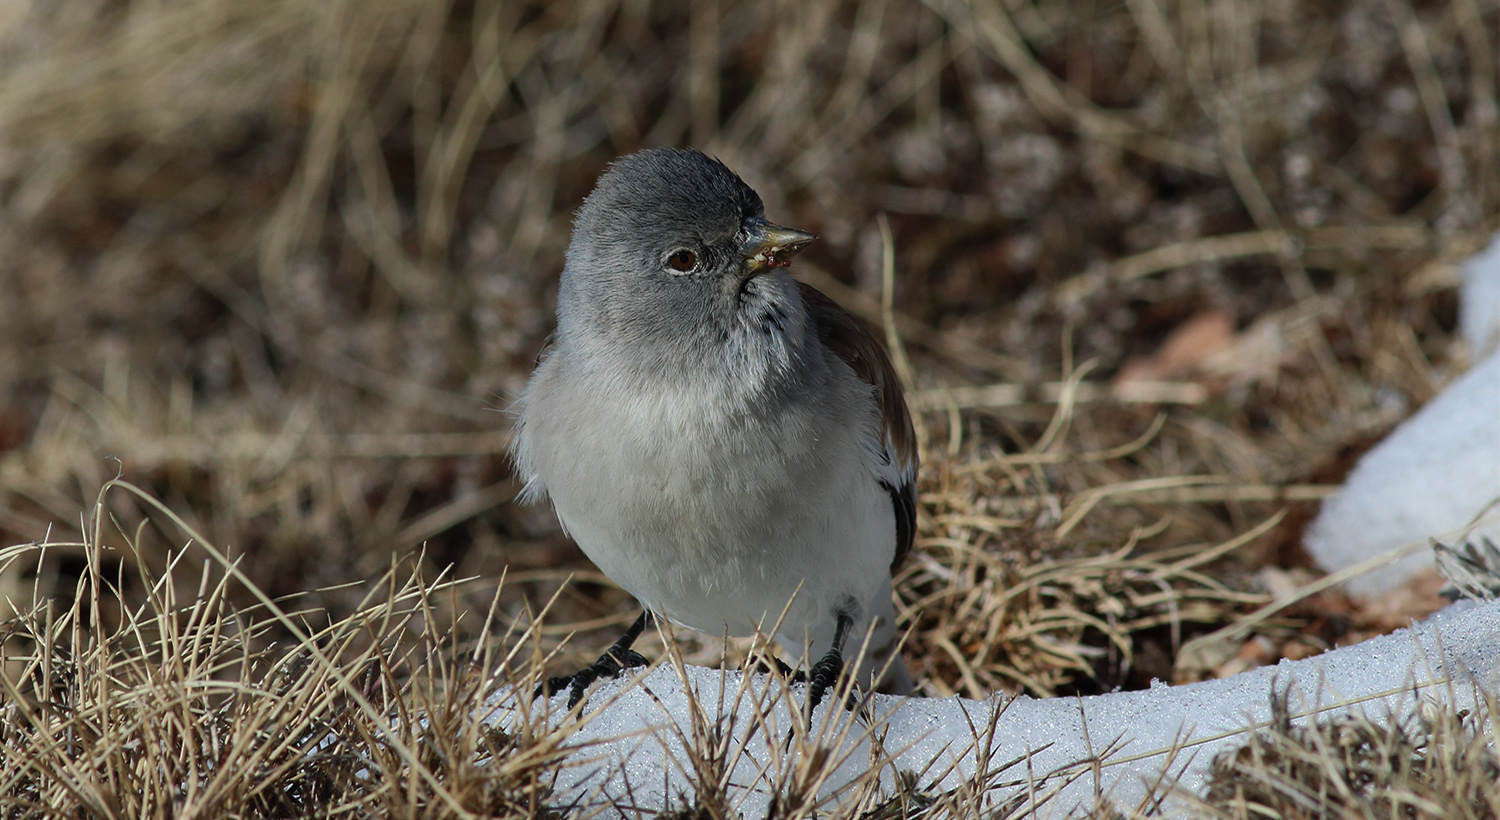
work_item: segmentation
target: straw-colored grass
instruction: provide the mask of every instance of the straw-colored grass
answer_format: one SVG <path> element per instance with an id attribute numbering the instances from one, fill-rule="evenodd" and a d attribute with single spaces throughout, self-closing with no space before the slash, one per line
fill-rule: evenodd
<path id="1" fill-rule="evenodd" d="M 1201 802 L 1206 817 L 1351 817 L 1370 818 L 1443 817 L 1465 820 L 1500 816 L 1500 758 L 1496 751 L 1496 700 L 1491 692 L 1478 713 L 1458 713 L 1441 707 L 1420 710 L 1405 722 L 1389 720 L 1382 724 L 1361 716 L 1339 719 L 1308 727 L 1292 724 L 1281 701 L 1274 725 L 1267 731 L 1255 734 L 1243 747 L 1214 761 L 1210 785 Z"/>
<path id="2" fill-rule="evenodd" d="M 577 806 L 554 792 L 554 781 L 565 768 L 598 766 L 578 734 L 603 711 L 550 716 L 523 703 L 541 677 L 544 659 L 535 629 L 504 629 L 492 619 L 467 625 L 440 615 L 440 601 L 471 580 L 429 579 L 400 564 L 369 585 L 351 616 L 335 621 L 254 589 L 237 564 L 138 489 L 116 481 L 99 496 L 85 543 L 24 545 L 0 551 L 0 569 L 10 570 L 58 547 L 78 547 L 87 558 L 72 604 L 16 613 L 2 633 L 9 673 L 0 679 L 0 810 L 8 817 L 536 817 L 573 815 Z M 1429 701 L 1405 721 L 1345 717 L 1319 723 L 1294 722 L 1273 694 L 1273 721 L 1242 747 L 1215 760 L 1206 794 L 1183 796 L 1163 777 L 1133 806 L 1116 806 L 1102 796 L 1087 817 L 1155 817 L 1164 804 L 1202 817 L 1494 817 L 1499 801 L 1494 696 L 1481 696 L 1476 713 Z M 997 785 L 1016 781 L 1011 765 L 995 762 L 955 788 L 935 789 L 945 771 L 895 769 L 884 744 L 871 744 L 869 770 L 832 798 L 819 796 L 845 738 L 776 727 L 769 701 L 756 701 L 749 713 L 768 721 L 752 731 L 788 739 L 781 758 L 768 761 L 774 789 L 768 816 L 793 819 L 828 816 L 833 803 L 862 820 L 925 817 L 1002 817 L 1063 816 L 1049 801 L 1057 786 L 1027 790 L 998 807 L 990 794 Z M 744 752 L 708 706 L 693 705 L 678 761 L 693 785 L 660 810 L 627 802 L 616 807 L 627 816 L 640 807 L 665 818 L 739 818 L 733 774 Z M 113 505 L 152 508 L 215 557 L 205 565 L 173 560 L 136 605 L 103 569 L 105 533 L 133 542 L 104 512 L 110 495 Z M 974 728 L 976 745 L 986 760 L 1001 720 Z M 259 604 L 236 608 L 229 590 L 238 585 Z M 490 694 L 522 697 L 522 709 L 497 707 Z M 263 645 L 268 632 L 297 635 L 293 645 Z M 719 694 L 734 712 L 747 691 L 739 691 Z M 175 591 L 194 582 L 199 595 L 179 600 Z M 770 688 L 769 697 L 796 699 L 789 690 Z M 142 570 L 133 551 L 124 562 Z"/>
<path id="3" fill-rule="evenodd" d="M 458 625 L 441 617 L 437 601 L 453 591 L 451 580 L 427 580 L 409 564 L 398 564 L 363 589 L 364 598 L 349 616 L 330 622 L 326 612 L 302 610 L 297 599 L 274 601 L 249 584 L 240 568 L 209 543 L 198 540 L 217 560 L 196 567 L 176 556 L 135 602 L 102 567 L 102 534 L 111 531 L 131 545 L 123 564 L 148 576 L 130 532 L 120 532 L 105 513 L 104 497 L 112 493 L 162 512 L 160 504 L 127 484 L 103 492 L 88 523 L 88 542 L 23 545 L 0 551 L 0 570 L 11 571 L 60 548 L 78 548 L 86 558 L 76 595 L 66 607 L 44 604 L 8 619 L 3 636 L 7 665 L 0 708 L 0 810 L 9 817 L 79 816 L 102 817 L 309 817 L 354 812 L 359 816 L 537 816 L 545 807 L 566 733 L 541 722 L 511 721 L 506 732 L 487 724 L 486 696 L 502 683 L 537 673 L 534 641 L 478 626 L 482 639 L 465 647 Z M 260 601 L 242 608 L 231 603 L 236 586 Z M 274 632 L 296 636 L 291 644 L 265 642 Z M 166 513 L 173 526 L 196 538 L 180 519 Z M 178 596 L 192 582 L 196 596 Z"/>
<path id="4" fill-rule="evenodd" d="M 1459 372 L 1454 265 L 1500 225 L 1497 2 L 1045 2 L 545 3 L 312 0 L 52 0 L 0 9 L 0 545 L 16 545 L 0 578 L 8 609 L 7 686 L 56 696 L 8 701 L 7 733 L 30 744 L 7 793 L 92 812 L 130 783 L 144 814 L 197 803 L 233 814 L 318 812 L 369 786 L 339 760 L 301 771 L 295 806 L 275 787 L 327 732 L 369 732 L 391 713 L 463 714 L 489 682 L 439 650 L 476 644 L 501 657 L 523 644 L 555 672 L 594 655 L 632 615 L 630 601 L 588 565 L 545 509 L 514 507 L 505 408 L 523 383 L 545 332 L 572 211 L 609 159 L 650 144 L 690 144 L 718 154 L 760 190 L 772 218 L 821 234 L 793 270 L 881 329 L 897 348 L 923 440 L 918 552 L 897 580 L 911 663 L 929 694 L 1077 693 L 1201 678 L 1359 638 L 1432 608 L 1430 596 L 1387 609 L 1294 589 L 1313 580 L 1299 530 L 1357 457 Z M 404 772 L 368 804 L 405 817 L 451 805 L 436 784 L 463 781 L 462 799 L 524 815 L 543 805 L 555 736 L 495 737 L 474 730 L 431 757 L 414 735 L 380 736 L 361 763 Z M 61 728 L 105 734 L 108 762 L 80 756 Z M 686 660 L 719 663 L 726 653 L 711 637 L 678 636 Z M 489 755 L 517 761 L 502 781 L 468 765 Z M 265 777 L 232 785 L 216 774 L 229 759 Z M 116 489 L 95 498 L 119 475 L 161 504 Z M 428 579 L 485 579 L 436 589 Z"/>

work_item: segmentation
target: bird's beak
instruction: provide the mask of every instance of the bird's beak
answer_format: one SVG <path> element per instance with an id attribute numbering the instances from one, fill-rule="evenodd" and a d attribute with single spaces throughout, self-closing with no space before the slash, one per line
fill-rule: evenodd
<path id="1" fill-rule="evenodd" d="M 754 276 L 776 268 L 784 267 L 790 264 L 790 259 L 803 248 L 817 238 L 815 234 L 766 222 L 754 226 L 741 246 L 747 273 Z"/>

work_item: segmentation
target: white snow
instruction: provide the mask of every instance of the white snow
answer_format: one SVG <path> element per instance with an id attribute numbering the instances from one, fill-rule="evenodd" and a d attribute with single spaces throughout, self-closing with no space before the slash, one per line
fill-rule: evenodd
<path id="1" fill-rule="evenodd" d="M 784 802 L 799 771 L 830 812 L 861 798 L 846 787 L 879 760 L 886 760 L 881 788 L 889 794 L 894 768 L 918 774 L 923 789 L 940 792 L 977 780 L 996 786 L 985 798 L 991 806 L 1031 794 L 1041 805 L 1041 816 L 1062 816 L 1091 803 L 1097 789 L 1119 805 L 1134 805 L 1165 767 L 1185 791 L 1201 792 L 1213 756 L 1245 740 L 1245 731 L 1269 720 L 1272 693 L 1288 692 L 1292 714 L 1323 719 L 1357 710 L 1375 720 L 1402 719 L 1421 701 L 1440 701 L 1473 708 L 1475 687 L 1493 693 L 1500 678 L 1500 602 L 1462 603 L 1449 608 L 1418 626 L 1303 660 L 1252 670 L 1229 679 L 1080 698 L 970 700 L 873 697 L 871 710 L 884 755 L 871 755 L 872 722 L 823 705 L 817 713 L 830 763 L 822 766 L 810 755 L 787 750 L 787 739 L 804 687 L 781 690 L 766 677 L 694 667 L 659 667 L 642 676 L 603 683 L 590 692 L 589 711 L 597 710 L 570 741 L 574 765 L 563 766 L 554 795 L 561 804 L 626 816 L 632 806 L 648 813 L 683 805 L 694 792 L 693 764 L 682 739 L 711 729 L 724 732 L 722 782 L 728 782 L 733 806 L 748 818 L 764 816 L 774 794 Z M 496 721 L 518 721 L 522 700 L 500 693 Z M 549 721 L 566 721 L 562 694 L 551 699 Z M 982 764 L 998 777 L 978 775 Z"/>
<path id="2" fill-rule="evenodd" d="M 1500 241 L 1499 237 L 1486 251 L 1466 262 L 1461 298 L 1461 327 L 1477 363 L 1361 459 L 1338 494 L 1325 500 L 1319 515 L 1305 532 L 1304 545 L 1323 568 L 1333 573 L 1410 544 L 1415 551 L 1346 583 L 1352 593 L 1371 596 L 1387 592 L 1421 569 L 1432 566 L 1432 551 L 1423 547 L 1429 538 L 1456 540 L 1476 517 L 1484 516 L 1474 534 L 1500 541 L 1500 516 L 1491 505 L 1500 499 L 1500 354 L 1493 351 L 1500 339 Z"/>

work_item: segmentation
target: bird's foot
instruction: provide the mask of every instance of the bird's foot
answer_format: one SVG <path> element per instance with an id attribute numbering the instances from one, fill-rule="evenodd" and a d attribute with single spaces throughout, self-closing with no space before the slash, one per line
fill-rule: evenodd
<path id="1" fill-rule="evenodd" d="M 780 659 L 773 657 L 769 659 L 760 656 L 755 662 L 753 671 L 762 674 L 777 674 L 787 679 L 790 684 L 807 683 L 807 674 L 795 669 Z"/>
<path id="2" fill-rule="evenodd" d="M 536 687 L 533 697 L 549 696 L 565 689 L 569 691 L 567 705 L 570 710 L 581 701 L 586 691 L 593 683 L 602 678 L 617 678 L 627 669 L 648 666 L 650 661 L 636 651 L 627 649 L 622 652 L 607 652 L 591 664 L 571 674 L 551 677 Z"/>
<path id="3" fill-rule="evenodd" d="M 829 652 L 812 667 L 807 677 L 809 684 L 807 702 L 807 713 L 810 722 L 813 712 L 821 703 L 828 691 L 837 681 L 843 665 L 841 656 L 835 652 Z"/>
<path id="4" fill-rule="evenodd" d="M 854 620 L 847 610 L 841 610 L 836 613 L 836 624 L 833 645 L 810 669 L 808 676 L 809 683 L 807 713 L 810 729 L 813 712 L 826 694 L 837 682 L 844 665 L 842 650 L 849 630 Z M 846 711 L 856 711 L 859 702 L 851 689 L 845 704 Z"/>
<path id="5" fill-rule="evenodd" d="M 837 684 L 844 665 L 842 655 L 837 649 L 832 649 L 813 665 L 806 676 L 808 683 L 806 707 L 806 728 L 810 737 L 816 729 L 813 716 L 815 711 L 830 691 L 837 691 Z M 847 712 L 857 715 L 861 712 L 863 701 L 854 687 L 850 687 L 843 701 L 843 707 Z M 787 746 L 789 749 L 796 730 L 788 733 Z"/>
<path id="6" fill-rule="evenodd" d="M 650 661 L 630 648 L 652 618 L 650 610 L 644 610 L 618 640 L 613 644 L 593 663 L 570 675 L 552 677 L 536 687 L 532 697 L 538 697 L 569 689 L 567 705 L 570 710 L 581 701 L 587 688 L 600 678 L 616 678 L 626 669 L 648 666 Z"/>
<path id="7" fill-rule="evenodd" d="M 807 674 L 795 673 L 796 682 L 808 682 L 804 728 L 809 738 L 815 737 L 819 728 L 814 720 L 814 712 L 831 691 L 836 693 L 839 676 L 842 671 L 842 659 L 831 653 L 822 658 Z M 851 687 L 841 703 L 845 711 L 857 717 L 863 714 L 863 701 L 857 689 Z M 798 730 L 794 727 L 788 731 L 784 748 L 791 749 Z"/>

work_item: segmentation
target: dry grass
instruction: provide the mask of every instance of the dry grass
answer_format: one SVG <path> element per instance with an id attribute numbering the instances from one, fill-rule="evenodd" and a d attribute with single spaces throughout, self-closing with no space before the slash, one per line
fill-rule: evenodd
<path id="1" fill-rule="evenodd" d="M 512 507 L 505 408 L 544 336 L 571 211 L 608 159 L 649 144 L 692 144 L 721 155 L 762 193 L 773 218 L 820 233 L 797 272 L 901 342 L 924 441 L 919 550 L 898 581 L 913 663 L 931 694 L 1091 692 L 1222 673 L 1390 629 L 1432 603 L 1381 611 L 1322 592 L 1239 634 L 1219 630 L 1311 578 L 1298 544 L 1301 525 L 1360 453 L 1458 373 L 1453 265 L 1500 224 L 1495 0 L 1443 4 L 1049 0 L 1030 4 L 816 0 L 800 4 L 574 3 L 57 0 L 0 10 L 0 545 L 19 544 L 0 581 L 12 608 L 9 686 L 57 692 L 73 712 L 26 711 L 28 726 L 116 732 L 117 762 L 86 762 L 48 733 L 8 794 L 65 795 L 57 805 L 102 806 L 83 772 L 117 772 L 107 784 L 153 782 L 150 807 L 185 800 L 132 749 L 200 748 L 192 796 L 247 807 L 275 788 L 214 780 L 229 749 L 257 772 L 290 772 L 326 727 L 396 709 L 460 715 L 483 685 L 438 649 L 478 642 L 503 655 L 505 629 L 560 667 L 594 654 L 630 616 L 627 597 L 599 579 L 543 510 Z M 442 771 L 511 808 L 539 804 L 550 739 L 459 735 Z M 309 769 L 292 814 L 355 785 L 341 764 Z M 379 796 L 396 815 L 448 799 L 417 774 Z M 436 771 L 414 736 L 367 757 L 409 772 Z M 514 779 L 481 787 L 467 760 L 518 755 Z M 123 692 L 164 691 L 211 679 L 169 713 Z M 95 496 L 118 473 L 162 503 L 142 506 L 119 490 Z M 686 638 L 688 660 L 718 662 L 716 642 Z M 418 578 L 500 577 L 508 581 L 432 588 Z M 1183 657 L 1187 641 L 1216 633 L 1227 639 Z M 306 658 L 307 636 L 318 635 L 328 664 Z M 266 728 L 281 709 L 301 728 Z M 159 661 L 191 643 L 190 662 Z"/>
<path id="2" fill-rule="evenodd" d="M 8 667 L 0 716 L 0 811 L 7 816 L 169 817 L 458 816 L 538 816 L 545 807 L 567 733 L 539 722 L 512 721 L 506 732 L 489 725 L 485 697 L 502 683 L 538 673 L 529 636 L 492 632 L 481 625 L 482 640 L 465 642 L 456 622 L 444 622 L 437 601 L 454 589 L 450 581 L 427 581 L 409 565 L 396 565 L 364 590 L 365 597 L 350 616 L 331 622 L 325 612 L 299 609 L 295 600 L 274 601 L 248 583 L 240 568 L 133 486 L 110 485 L 95 507 L 87 543 L 24 545 L 0 552 L 0 570 L 35 562 L 51 549 L 78 548 L 88 559 L 72 605 L 23 611 L 7 621 L 4 637 Z M 132 533 L 118 531 L 103 509 L 109 494 L 156 508 L 219 560 L 197 567 L 174 559 L 137 604 L 101 566 L 100 536 L 109 531 L 133 545 Z M 260 601 L 240 608 L 231 603 L 236 586 Z M 295 635 L 291 646 L 265 643 L 268 632 Z M 133 547 L 124 564 L 148 575 Z M 197 596 L 178 598 L 183 583 L 197 582 Z"/>
<path id="3" fill-rule="evenodd" d="M 1255 734 L 1245 746 L 1214 761 L 1211 782 L 1202 802 L 1205 816 L 1222 818 L 1261 816 L 1292 818 L 1333 817 L 1358 818 L 1450 818 L 1465 820 L 1500 817 L 1500 763 L 1496 743 L 1496 702 L 1492 694 L 1480 699 L 1481 711 L 1461 713 L 1439 708 L 1420 710 L 1404 723 L 1390 718 L 1379 722 L 1363 717 L 1342 718 L 1310 727 L 1296 725 L 1288 718 L 1284 701 L 1273 700 L 1273 710 L 1281 708 L 1275 724 L 1268 731 Z"/>
<path id="4" fill-rule="evenodd" d="M 528 705 L 500 712 L 487 696 L 497 691 L 526 693 L 542 678 L 543 659 L 537 633 L 445 620 L 437 603 L 459 586 L 445 579 L 428 580 L 401 564 L 368 586 L 355 613 L 339 621 L 263 595 L 213 545 L 199 541 L 217 560 L 202 567 L 175 560 L 136 606 L 101 568 L 100 534 L 133 540 L 105 515 L 105 499 L 157 509 L 188 537 L 200 538 L 132 485 L 112 483 L 94 508 L 87 543 L 18 546 L 0 552 L 0 569 L 36 560 L 46 549 L 73 546 L 89 557 L 71 606 L 19 613 L 5 624 L 8 674 L 0 679 L 0 811 L 7 817 L 562 817 L 581 813 L 553 788 L 563 767 L 596 767 L 581 732 L 598 713 L 553 717 Z M 1102 798 L 1080 817 L 1119 818 L 1171 816 L 1242 817 L 1494 818 L 1500 805 L 1493 697 L 1481 696 L 1476 713 L 1428 703 L 1405 722 L 1348 717 L 1317 724 L 1294 722 L 1273 694 L 1273 721 L 1240 749 L 1215 759 L 1207 794 L 1186 801 L 1165 778 L 1132 807 L 1119 807 Z M 1064 817 L 1049 801 L 1058 784 L 1026 791 L 997 806 L 990 792 L 1015 781 L 1025 761 L 994 762 L 955 788 L 934 789 L 947 772 L 897 770 L 883 744 L 872 744 L 868 769 L 833 798 L 818 796 L 824 780 L 842 760 L 829 752 L 845 741 L 776 727 L 768 701 L 749 711 L 768 720 L 745 735 L 696 704 L 676 742 L 692 785 L 655 816 L 725 820 L 742 816 L 732 775 L 745 751 L 735 736 L 788 737 L 789 748 L 768 763 L 775 792 L 765 816 L 788 820 L 832 816 L 879 820 L 925 817 Z M 986 760 L 1002 721 L 975 728 L 975 743 Z M 239 583 L 259 604 L 236 608 L 228 591 Z M 298 635 L 291 647 L 263 646 L 268 631 Z M 719 694 L 733 714 L 746 692 L 743 676 L 738 691 Z M 172 590 L 195 581 L 199 595 L 180 601 Z M 618 808 L 626 817 L 643 807 L 629 801 Z M 771 688 L 768 697 L 796 699 L 788 690 Z"/>

